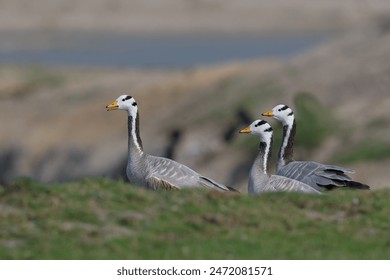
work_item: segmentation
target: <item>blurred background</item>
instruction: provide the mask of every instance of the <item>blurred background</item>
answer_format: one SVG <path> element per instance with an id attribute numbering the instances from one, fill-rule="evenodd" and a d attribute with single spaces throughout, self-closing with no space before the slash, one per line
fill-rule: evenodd
<path id="1" fill-rule="evenodd" d="M 390 163 L 390 0 L 332 0 L 316 1 L 302 0 L 276 1 L 256 0 L 155 0 L 35 0 L 0 1 L 0 183 L 8 183 L 23 175 L 42 182 L 61 182 L 87 177 L 124 178 L 127 155 L 127 120 L 125 112 L 105 112 L 105 106 L 123 93 L 135 96 L 140 108 L 141 134 L 145 150 L 151 154 L 171 157 L 220 182 L 245 190 L 248 172 L 257 151 L 258 141 L 256 137 L 238 134 L 238 130 L 261 117 L 261 113 L 282 102 L 294 108 L 298 119 L 295 158 L 343 165 L 357 171 L 353 178 L 369 184 L 373 189 L 389 187 L 388 167 Z M 280 144 L 281 131 L 277 122 L 268 119 L 275 129 L 275 157 Z"/>

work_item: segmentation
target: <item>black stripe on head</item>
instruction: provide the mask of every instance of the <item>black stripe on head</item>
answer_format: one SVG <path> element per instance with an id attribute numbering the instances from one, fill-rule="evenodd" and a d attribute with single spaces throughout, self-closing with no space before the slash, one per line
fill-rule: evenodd
<path id="1" fill-rule="evenodd" d="M 289 107 L 286 105 L 284 106 L 278 110 L 279 112 L 282 111 L 287 110 Z"/>
<path id="2" fill-rule="evenodd" d="M 269 129 L 263 130 L 266 132 L 272 132 L 273 131 L 272 127 L 267 128 Z"/>
<path id="3" fill-rule="evenodd" d="M 138 103 L 134 102 L 133 101 L 132 106 L 137 106 L 137 104 Z"/>
<path id="4" fill-rule="evenodd" d="M 263 120 L 260 121 L 255 124 L 255 127 L 257 127 L 265 124 L 267 122 Z"/>
<path id="5" fill-rule="evenodd" d="M 132 96 L 127 96 L 121 100 L 124 101 L 128 100 L 132 98 Z"/>
<path id="6" fill-rule="evenodd" d="M 294 115 L 292 111 L 287 115 L 290 116 Z"/>

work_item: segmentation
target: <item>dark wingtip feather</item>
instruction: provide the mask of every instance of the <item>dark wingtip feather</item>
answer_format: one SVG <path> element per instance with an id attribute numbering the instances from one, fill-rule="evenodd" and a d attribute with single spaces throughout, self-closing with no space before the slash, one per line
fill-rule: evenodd
<path id="1" fill-rule="evenodd" d="M 241 193 L 239 191 L 234 188 L 227 186 L 228 190 L 232 192 L 234 192 Z"/>
<path id="2" fill-rule="evenodd" d="M 348 187 L 358 189 L 364 189 L 368 190 L 371 188 L 367 185 L 359 182 L 353 181 L 346 181 L 346 187 Z"/>
<path id="3" fill-rule="evenodd" d="M 318 184 L 319 186 L 328 190 L 331 190 L 341 188 L 348 188 L 364 190 L 368 190 L 371 188 L 367 185 L 359 182 L 354 181 L 340 180 L 334 180 L 333 179 L 332 184 Z"/>

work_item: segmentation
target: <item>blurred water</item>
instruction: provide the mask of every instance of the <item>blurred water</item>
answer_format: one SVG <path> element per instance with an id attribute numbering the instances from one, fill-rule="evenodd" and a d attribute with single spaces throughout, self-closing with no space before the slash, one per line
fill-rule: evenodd
<path id="1" fill-rule="evenodd" d="M 35 64 L 51 66 L 98 66 L 121 67 L 162 67 L 185 68 L 202 65 L 206 65 L 241 60 L 248 60 L 261 57 L 268 57 L 289 58 L 323 42 L 328 36 L 324 35 L 272 36 L 262 37 L 245 35 L 237 36 L 155 36 L 149 37 L 110 33 L 48 33 L 42 32 L 26 33 L 11 33 L 1 34 L 0 51 L 0 63 L 15 64 Z"/>

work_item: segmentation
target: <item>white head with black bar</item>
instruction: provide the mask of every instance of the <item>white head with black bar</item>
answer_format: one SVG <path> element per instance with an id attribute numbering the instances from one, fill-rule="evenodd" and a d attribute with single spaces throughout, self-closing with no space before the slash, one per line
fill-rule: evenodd
<path id="1" fill-rule="evenodd" d="M 124 110 L 128 111 L 128 115 L 131 116 L 136 117 L 137 115 L 138 110 L 137 103 L 133 97 L 128 95 L 120 95 L 115 101 L 110 104 L 106 106 L 107 110 L 107 111 L 116 110 Z"/>
<path id="2" fill-rule="evenodd" d="M 289 106 L 282 104 L 278 104 L 280 105 L 275 106 L 272 110 L 262 113 L 262 116 L 272 117 L 282 123 L 283 126 L 288 125 L 288 126 L 292 126 L 294 121 L 294 114 L 292 110 Z"/>

